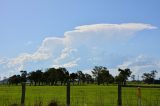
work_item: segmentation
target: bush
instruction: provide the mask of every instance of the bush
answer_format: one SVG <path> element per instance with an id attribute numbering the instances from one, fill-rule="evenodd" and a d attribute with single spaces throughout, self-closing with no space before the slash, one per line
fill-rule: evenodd
<path id="1" fill-rule="evenodd" d="M 9 106 L 20 106 L 16 103 L 12 104 Z"/>
<path id="2" fill-rule="evenodd" d="M 54 100 L 53 100 L 47 105 L 50 106 L 58 106 L 58 102 Z"/>

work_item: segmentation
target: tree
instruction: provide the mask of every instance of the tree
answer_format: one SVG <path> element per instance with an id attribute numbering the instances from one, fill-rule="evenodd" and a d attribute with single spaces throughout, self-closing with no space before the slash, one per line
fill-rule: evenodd
<path id="1" fill-rule="evenodd" d="M 95 67 L 92 72 L 93 76 L 96 78 L 98 86 L 99 85 L 102 83 L 104 84 L 106 82 L 108 86 L 108 83 L 112 80 L 110 79 L 114 77 L 109 73 L 109 71 L 106 67 L 100 66 L 95 66 Z"/>
<path id="2" fill-rule="evenodd" d="M 108 79 L 109 83 L 114 83 L 114 79 L 115 80 L 113 76 L 111 75 L 113 74 L 109 74 L 108 78 L 109 76 L 109 81 Z"/>
<path id="3" fill-rule="evenodd" d="M 57 85 L 59 80 L 62 86 L 63 82 L 65 84 L 69 78 L 69 73 L 65 68 L 61 68 L 61 67 L 57 69 L 55 68 L 50 68 L 45 70 L 47 71 L 43 72 L 42 71 L 42 70 L 33 71 L 28 74 L 28 78 L 30 81 L 32 85 L 33 81 L 35 86 L 37 85 L 37 82 L 39 86 L 40 84 L 44 85 L 42 84 L 49 85 Z"/>
<path id="4" fill-rule="evenodd" d="M 106 67 L 99 66 L 95 66 L 93 70 L 94 71 L 91 71 L 96 80 L 98 85 L 100 85 L 100 81 L 101 83 L 100 79 L 101 81 L 100 76 L 101 71 L 106 69 Z"/>
<path id="5" fill-rule="evenodd" d="M 88 85 L 91 81 L 91 83 L 94 82 L 92 76 L 91 75 L 86 73 L 85 76 L 87 83 Z"/>
<path id="6" fill-rule="evenodd" d="M 35 71 L 30 72 L 28 75 L 28 79 L 29 77 L 31 84 L 33 81 L 35 86 L 36 86 L 38 81 L 37 76 Z"/>
<path id="7" fill-rule="evenodd" d="M 115 77 L 116 81 L 120 81 L 123 85 L 126 85 L 126 81 L 128 78 L 129 76 L 130 78 L 131 73 L 132 73 L 129 68 L 124 69 L 120 69 L 119 67 L 118 72 L 119 70 L 119 75 Z"/>
<path id="8" fill-rule="evenodd" d="M 157 71 L 155 70 L 153 70 L 149 73 L 143 73 L 142 77 L 144 82 L 149 84 L 154 83 L 154 81 Z"/>
<path id="9" fill-rule="evenodd" d="M 46 71 L 48 71 L 49 75 L 48 77 L 51 84 L 52 85 L 56 85 L 58 74 L 57 76 L 57 72 L 55 68 L 50 68 Z"/>
<path id="10" fill-rule="evenodd" d="M 66 68 L 61 68 L 63 72 L 63 76 L 64 86 L 66 84 L 69 79 L 69 73 Z"/>
<path id="11" fill-rule="evenodd" d="M 61 86 L 64 82 L 64 86 L 67 81 L 68 81 L 69 77 L 69 73 L 65 68 L 61 68 L 61 67 L 57 69 L 58 79 L 61 83 Z"/>
<path id="12" fill-rule="evenodd" d="M 135 75 L 131 75 L 131 77 L 132 81 L 135 81 Z"/>
<path id="13" fill-rule="evenodd" d="M 77 71 L 78 84 L 79 86 L 81 83 L 81 82 L 85 83 L 85 76 L 83 72 L 81 71 Z"/>
<path id="14" fill-rule="evenodd" d="M 42 81 L 43 72 L 40 70 L 35 70 L 37 71 L 33 71 L 28 74 L 28 78 L 30 81 L 32 85 L 33 81 L 35 86 L 36 86 L 38 82 L 38 84 L 39 86 Z"/>
<path id="15" fill-rule="evenodd" d="M 49 85 L 50 83 L 49 75 L 50 73 L 49 74 L 48 69 L 43 73 L 42 78 L 42 83 L 46 85 Z"/>
<path id="16" fill-rule="evenodd" d="M 20 71 L 21 73 L 21 82 L 26 82 L 27 80 L 27 71 L 20 70 L 22 71 Z"/>
<path id="17" fill-rule="evenodd" d="M 30 82 L 30 87 L 33 83 L 33 79 L 31 75 L 32 75 L 32 72 L 30 72 L 29 74 L 28 72 L 27 78 Z"/>
<path id="18" fill-rule="evenodd" d="M 36 80 L 37 80 L 39 87 L 41 82 L 42 82 L 42 78 L 43 72 L 41 70 L 37 70 L 35 73 L 36 75 Z"/>
<path id="19" fill-rule="evenodd" d="M 77 73 L 71 73 L 70 75 L 70 79 L 71 79 L 73 86 L 74 84 L 74 82 L 77 77 Z"/>
<path id="20" fill-rule="evenodd" d="M 19 85 L 17 84 L 21 82 L 21 76 L 19 75 L 14 75 L 10 77 L 8 81 L 9 81 L 9 84 L 14 84 Z"/>
<path id="21" fill-rule="evenodd" d="M 156 73 L 159 73 L 155 70 L 152 70 L 151 73 L 154 80 L 156 76 Z"/>

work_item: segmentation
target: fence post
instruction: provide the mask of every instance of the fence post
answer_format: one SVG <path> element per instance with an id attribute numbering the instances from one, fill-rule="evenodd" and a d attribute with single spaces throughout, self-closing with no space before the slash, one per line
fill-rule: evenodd
<path id="1" fill-rule="evenodd" d="M 118 82 L 118 106 L 122 106 L 122 96 L 121 93 L 122 95 L 121 90 L 122 92 L 121 88 L 121 84 L 122 83 Z"/>
<path id="2" fill-rule="evenodd" d="M 25 103 L 25 95 L 26 87 L 26 83 L 24 82 L 22 82 L 22 89 L 21 102 L 21 106 L 26 106 L 24 105 Z"/>
<path id="3" fill-rule="evenodd" d="M 67 93 L 66 96 L 67 96 L 66 100 L 67 104 L 67 106 L 70 106 L 70 81 L 68 79 L 67 86 L 67 90 L 66 88 Z"/>
<path id="4" fill-rule="evenodd" d="M 137 92 L 138 102 L 138 106 L 141 106 L 141 90 L 139 86 L 137 89 Z"/>

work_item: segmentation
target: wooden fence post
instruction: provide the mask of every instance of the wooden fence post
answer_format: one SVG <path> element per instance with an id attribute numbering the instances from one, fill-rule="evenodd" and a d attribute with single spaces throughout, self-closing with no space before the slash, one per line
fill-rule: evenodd
<path id="1" fill-rule="evenodd" d="M 26 87 L 26 83 L 24 82 L 22 82 L 22 89 L 21 102 L 21 106 L 25 106 L 25 95 Z"/>
<path id="2" fill-rule="evenodd" d="M 139 86 L 137 89 L 137 92 L 138 102 L 138 106 L 141 106 L 141 90 Z"/>
<path id="3" fill-rule="evenodd" d="M 122 96 L 121 93 L 122 95 L 121 91 L 122 91 L 121 87 L 121 83 L 119 81 L 118 84 L 118 106 L 122 106 Z"/>
<path id="4" fill-rule="evenodd" d="M 67 86 L 67 90 L 66 88 L 67 95 L 66 93 L 67 99 L 66 97 L 67 106 L 70 106 L 70 81 L 68 79 Z"/>

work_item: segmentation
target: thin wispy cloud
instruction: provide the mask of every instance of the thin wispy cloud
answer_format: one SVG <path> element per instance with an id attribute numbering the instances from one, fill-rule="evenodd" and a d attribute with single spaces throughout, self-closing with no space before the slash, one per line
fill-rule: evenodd
<path id="1" fill-rule="evenodd" d="M 25 43 L 26 46 L 29 46 L 34 43 L 31 41 L 27 41 L 29 42 Z"/>
<path id="2" fill-rule="evenodd" d="M 140 55 L 136 57 L 132 57 L 131 59 L 131 57 L 126 60 L 121 64 L 116 67 L 119 68 L 131 68 L 133 70 L 133 74 L 143 76 L 141 75 L 145 72 L 149 72 L 153 70 L 160 70 L 160 60 L 158 60 L 154 58 L 148 56 L 142 55 Z M 160 73 L 158 73 L 157 76 L 160 76 Z"/>

